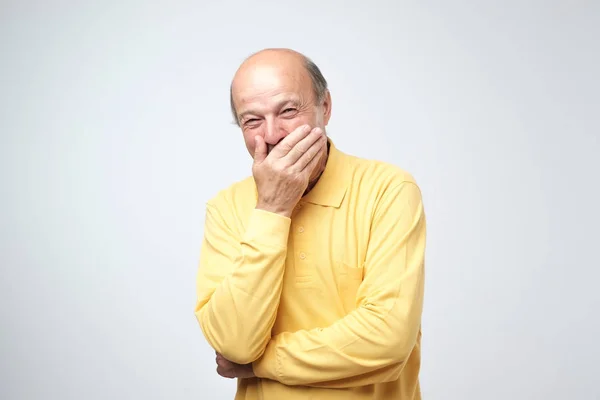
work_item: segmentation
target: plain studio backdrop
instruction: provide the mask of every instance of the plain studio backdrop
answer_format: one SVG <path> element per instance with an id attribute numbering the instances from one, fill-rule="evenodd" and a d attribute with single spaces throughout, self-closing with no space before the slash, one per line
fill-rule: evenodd
<path id="1" fill-rule="evenodd" d="M 1 253 L 0 306 L 0 399 L 233 399 L 235 382 L 217 376 L 213 350 L 207 345 L 194 316 L 195 284 L 206 201 L 221 189 L 250 174 L 251 160 L 229 113 L 228 90 L 233 73 L 246 56 L 264 47 L 291 47 L 308 55 L 319 65 L 330 84 L 334 112 L 327 132 L 343 152 L 391 162 L 413 173 L 422 189 L 428 218 L 427 276 L 423 331 L 422 391 L 425 399 L 600 399 L 599 372 L 600 186 L 600 9 L 598 1 L 562 1 L 412 2 L 378 1 L 233 2 L 133 1 L 3 1 L 0 9 Z"/>

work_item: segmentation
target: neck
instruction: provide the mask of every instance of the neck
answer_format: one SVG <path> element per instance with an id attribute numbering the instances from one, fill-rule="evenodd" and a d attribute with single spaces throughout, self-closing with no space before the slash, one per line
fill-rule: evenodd
<path id="1" fill-rule="evenodd" d="M 306 190 L 303 195 L 306 195 L 312 190 L 319 180 L 324 171 L 327 164 L 327 162 L 329 154 L 330 146 L 329 141 L 327 144 L 327 149 L 326 153 L 322 156 L 322 161 L 320 161 L 320 170 L 318 174 L 314 179 L 310 181 Z"/>

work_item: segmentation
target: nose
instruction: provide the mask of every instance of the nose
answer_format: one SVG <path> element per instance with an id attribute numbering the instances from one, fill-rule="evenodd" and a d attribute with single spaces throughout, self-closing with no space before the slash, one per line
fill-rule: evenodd
<path id="1" fill-rule="evenodd" d="M 276 120 L 265 120 L 265 130 L 264 139 L 269 148 L 270 149 L 277 144 L 284 138 L 288 135 L 287 130 Z"/>

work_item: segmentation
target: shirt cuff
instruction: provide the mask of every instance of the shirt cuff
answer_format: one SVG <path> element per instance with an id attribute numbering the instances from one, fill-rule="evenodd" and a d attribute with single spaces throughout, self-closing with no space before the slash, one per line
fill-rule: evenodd
<path id="1" fill-rule="evenodd" d="M 243 238 L 245 242 L 256 242 L 273 247 L 286 248 L 288 240 L 291 223 L 291 219 L 287 217 L 274 213 L 258 209 L 254 209 L 251 213 L 246 231 Z"/>
<path id="2" fill-rule="evenodd" d="M 281 361 L 277 354 L 276 337 L 271 339 L 266 348 L 265 351 L 261 357 L 252 363 L 254 373 L 258 378 L 262 378 L 279 381 L 281 375 Z"/>

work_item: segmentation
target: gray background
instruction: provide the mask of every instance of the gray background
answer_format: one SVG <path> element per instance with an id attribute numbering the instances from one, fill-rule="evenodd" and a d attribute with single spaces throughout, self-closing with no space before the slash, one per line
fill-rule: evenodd
<path id="1" fill-rule="evenodd" d="M 429 226 L 422 380 L 424 399 L 600 399 L 598 382 L 599 338 L 600 196 L 599 3 L 590 1 L 432 2 L 356 1 L 250 2 L 100 1 L 72 2 L 58 1 L 2 1 L 0 11 L 1 253 L 0 306 L 0 399 L 232 399 L 236 383 L 216 376 L 213 351 L 206 344 L 194 316 L 195 277 L 202 234 L 205 201 L 223 187 L 250 174 L 250 160 L 238 129 L 229 122 L 228 87 L 234 71 L 246 55 L 265 47 L 292 47 L 313 58 L 330 82 L 334 108 L 329 133 L 341 151 L 391 162 L 413 173 L 423 189 Z"/>

